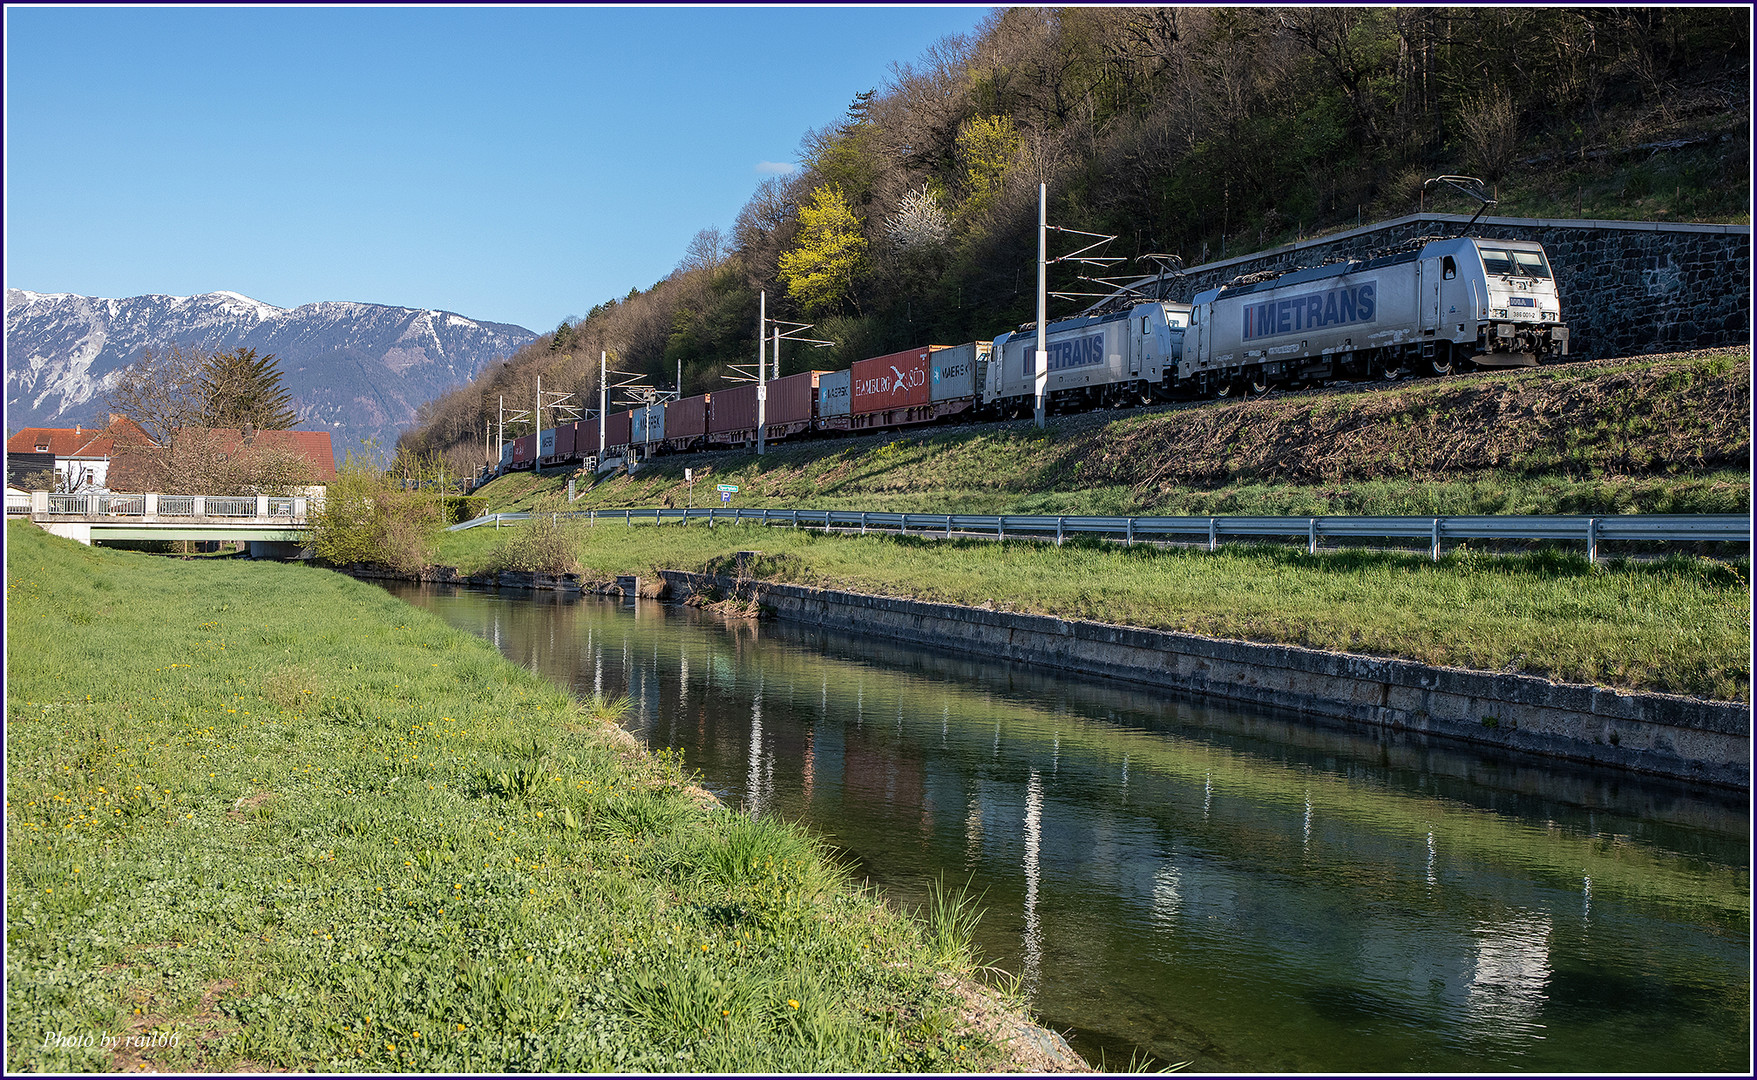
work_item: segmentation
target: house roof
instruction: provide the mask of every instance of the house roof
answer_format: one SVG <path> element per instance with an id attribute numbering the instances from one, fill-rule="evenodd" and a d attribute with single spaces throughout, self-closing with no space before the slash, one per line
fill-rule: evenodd
<path id="1" fill-rule="evenodd" d="M 119 441 L 126 445 L 157 446 L 156 442 L 132 419 L 111 413 L 109 426 L 102 428 L 25 428 L 7 440 L 6 449 L 8 453 L 52 453 L 58 458 L 109 458 Z"/>
<path id="2" fill-rule="evenodd" d="M 228 454 L 235 453 L 241 445 L 284 448 L 312 463 L 316 482 L 327 483 L 337 478 L 331 435 L 328 431 L 259 430 L 252 432 L 248 441 L 241 429 L 209 429 L 218 438 L 221 448 Z"/>

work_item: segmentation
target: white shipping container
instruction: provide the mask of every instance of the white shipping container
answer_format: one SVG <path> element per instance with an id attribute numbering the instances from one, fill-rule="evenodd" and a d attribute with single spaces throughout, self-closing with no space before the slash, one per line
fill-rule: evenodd
<path id="1" fill-rule="evenodd" d="M 979 382 L 977 369 L 986 365 L 991 349 L 991 342 L 980 341 L 934 351 L 930 356 L 931 370 L 930 401 L 937 402 L 972 397 Z"/>
<path id="2" fill-rule="evenodd" d="M 818 384 L 818 417 L 849 416 L 851 407 L 851 370 L 846 369 L 841 371 L 828 373 L 820 376 Z"/>

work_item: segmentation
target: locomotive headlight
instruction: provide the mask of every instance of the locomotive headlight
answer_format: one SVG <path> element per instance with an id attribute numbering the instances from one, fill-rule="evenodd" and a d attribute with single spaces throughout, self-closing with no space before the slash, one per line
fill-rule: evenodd
<path id="1" fill-rule="evenodd" d="M 1492 316 L 1499 318 L 1506 318 L 1509 316 L 1509 312 L 1507 308 L 1497 308 L 1492 310 Z"/>

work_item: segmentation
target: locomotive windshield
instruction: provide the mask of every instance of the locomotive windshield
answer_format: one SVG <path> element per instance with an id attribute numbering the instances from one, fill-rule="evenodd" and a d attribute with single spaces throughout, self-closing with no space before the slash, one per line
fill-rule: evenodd
<path id="1" fill-rule="evenodd" d="M 1484 247 L 1479 249 L 1485 271 L 1489 275 L 1519 276 L 1548 280 L 1552 275 L 1542 251 L 1510 250 Z"/>

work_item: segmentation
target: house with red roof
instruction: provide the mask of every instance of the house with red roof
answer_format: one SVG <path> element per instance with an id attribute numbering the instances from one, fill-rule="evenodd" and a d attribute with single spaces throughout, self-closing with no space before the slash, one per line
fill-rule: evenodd
<path id="1" fill-rule="evenodd" d="M 37 455 L 33 460 L 41 461 L 43 455 L 52 456 L 58 490 L 77 491 L 87 487 L 104 488 L 107 483 L 110 463 L 119 449 L 157 447 L 157 443 L 139 424 L 127 417 L 112 413 L 105 428 L 25 428 L 7 440 L 6 451 L 10 460 L 15 455 Z"/>
<path id="2" fill-rule="evenodd" d="M 106 429 L 66 429 L 26 428 L 7 440 L 7 457 L 40 462 L 53 455 L 58 490 L 108 489 L 138 491 L 154 486 L 151 477 L 159 475 L 152 462 L 164 449 L 134 421 L 113 413 Z M 209 428 L 185 430 L 179 437 L 186 443 L 192 438 L 205 452 L 224 460 L 264 452 L 301 458 L 310 466 L 313 487 L 321 487 L 335 480 L 337 473 L 330 431 L 310 431 Z"/>

